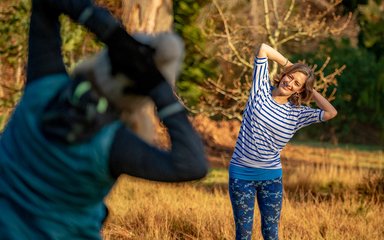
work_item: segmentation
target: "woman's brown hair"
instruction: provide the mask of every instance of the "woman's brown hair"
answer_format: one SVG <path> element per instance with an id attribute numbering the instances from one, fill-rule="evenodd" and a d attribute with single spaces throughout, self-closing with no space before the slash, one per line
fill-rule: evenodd
<path id="1" fill-rule="evenodd" d="M 276 76 L 273 80 L 274 80 L 274 86 L 278 86 L 280 82 L 283 78 L 286 75 L 291 74 L 296 72 L 300 72 L 304 74 L 307 78 L 303 87 L 303 89 L 300 93 L 296 94 L 292 94 L 288 99 L 291 103 L 297 106 L 299 106 L 303 103 L 307 102 L 311 99 L 312 95 L 312 91 L 314 86 L 315 80 L 314 73 L 312 69 L 307 65 L 302 63 L 296 63 L 292 65 L 283 69 L 281 73 Z"/>

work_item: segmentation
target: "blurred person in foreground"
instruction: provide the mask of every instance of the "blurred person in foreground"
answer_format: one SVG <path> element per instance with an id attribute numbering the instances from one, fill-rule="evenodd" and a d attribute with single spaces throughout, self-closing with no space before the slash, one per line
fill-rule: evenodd
<path id="1" fill-rule="evenodd" d="M 253 82 L 248 101 L 243 114 L 243 118 L 236 144 L 229 168 L 229 193 L 232 205 L 236 230 L 236 239 L 251 239 L 255 201 L 256 198 L 261 217 L 261 231 L 264 239 L 278 239 L 278 227 L 283 198 L 282 169 L 280 158 L 280 152 L 298 130 L 311 124 L 330 120 L 337 115 L 336 109 L 320 94 L 313 88 L 315 79 L 313 70 L 306 65 L 301 63 L 293 64 L 280 53 L 266 44 L 262 44 L 258 51 L 254 61 Z M 275 86 L 271 86 L 268 69 L 268 60 L 274 61 L 283 66 L 283 72 L 275 79 Z M 301 104 L 310 100 L 314 100 L 318 108 L 312 108 Z"/>
<path id="2" fill-rule="evenodd" d="M 107 10 L 94 5 L 91 0 L 33 0 L 30 23 L 27 80 L 23 95 L 0 138 L 0 239 L 101 239 L 100 231 L 108 213 L 103 201 L 121 173 L 150 180 L 169 182 L 189 181 L 204 177 L 207 172 L 207 163 L 200 138 L 191 126 L 185 110 L 177 99 L 167 77 L 176 74 L 181 59 L 182 41 L 172 33 L 154 37 L 148 37 L 150 44 L 143 44 L 129 35 Z M 94 33 L 107 47 L 91 59 L 87 60 L 69 76 L 62 61 L 59 16 L 65 14 Z M 149 98 L 156 104 L 158 115 L 167 128 L 170 135 L 172 147 L 169 151 L 161 150 L 142 140 L 123 124 L 120 118 L 121 112 L 133 108 L 140 108 L 141 100 Z M 160 51 L 170 45 L 176 53 L 165 66 L 158 58 L 164 57 Z"/>

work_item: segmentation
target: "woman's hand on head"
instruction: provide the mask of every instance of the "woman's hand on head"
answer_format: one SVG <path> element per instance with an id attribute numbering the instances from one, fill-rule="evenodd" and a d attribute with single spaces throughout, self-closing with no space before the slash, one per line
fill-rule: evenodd
<path id="1" fill-rule="evenodd" d="M 283 68 L 287 68 L 295 64 L 293 63 L 287 59 L 286 61 L 287 61 L 285 65 L 282 65 Z"/>

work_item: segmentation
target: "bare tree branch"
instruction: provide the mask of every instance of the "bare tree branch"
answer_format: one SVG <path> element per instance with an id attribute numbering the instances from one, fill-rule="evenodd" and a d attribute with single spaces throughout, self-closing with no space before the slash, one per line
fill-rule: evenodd
<path id="1" fill-rule="evenodd" d="M 211 25 L 203 25 L 204 32 L 211 43 L 212 49 L 200 49 L 204 52 L 212 51 L 205 56 L 215 57 L 222 68 L 222 72 L 217 79 L 206 78 L 202 89 L 205 93 L 201 103 L 197 109 L 190 109 L 195 113 L 202 113 L 208 116 L 219 116 L 241 120 L 241 113 L 247 101 L 252 82 L 250 69 L 253 68 L 254 48 L 255 43 L 267 40 L 270 45 L 279 51 L 289 43 L 294 42 L 311 41 L 311 46 L 316 46 L 317 42 L 330 36 L 342 33 L 348 26 L 352 18 L 352 14 L 341 16 L 335 14 L 336 6 L 340 4 L 341 0 L 337 0 L 330 3 L 324 2 L 321 8 L 311 7 L 316 5 L 306 4 L 302 1 L 286 0 L 282 3 L 275 0 L 270 1 L 266 0 L 251 1 L 251 8 L 246 3 L 242 13 L 235 13 L 239 8 L 234 9 L 224 0 L 213 0 L 209 8 L 210 14 L 206 14 L 209 18 Z M 325 70 L 329 65 L 331 58 L 327 58 L 320 68 L 313 66 L 317 79 L 314 87 L 330 100 L 334 100 L 337 89 L 337 77 L 341 75 L 346 66 L 343 66 L 333 69 L 331 74 L 325 75 Z M 270 67 L 270 76 L 272 79 L 278 70 L 278 65 L 274 62 Z M 253 9 L 260 9 L 260 4 L 264 4 L 261 12 L 257 16 Z M 254 22 L 254 26 L 246 23 L 250 20 Z"/>
<path id="2" fill-rule="evenodd" d="M 295 4 L 295 0 L 291 0 L 291 2 L 286 14 L 285 15 L 284 20 L 283 18 L 283 23 L 287 22 L 291 15 Z"/>
<path id="3" fill-rule="evenodd" d="M 250 68 L 252 68 L 252 65 L 242 58 L 237 50 L 233 44 L 226 18 L 225 17 L 220 7 L 217 3 L 216 0 L 213 0 L 213 2 L 219 13 L 222 19 L 223 23 L 225 27 L 225 32 L 227 37 L 227 41 L 229 46 L 234 53 L 235 55 L 241 63 Z"/>

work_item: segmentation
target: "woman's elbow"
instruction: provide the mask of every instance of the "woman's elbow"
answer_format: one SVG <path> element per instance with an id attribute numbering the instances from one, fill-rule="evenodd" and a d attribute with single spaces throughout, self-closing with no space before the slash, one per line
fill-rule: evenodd
<path id="1" fill-rule="evenodd" d="M 266 51 L 266 50 L 268 46 L 267 44 L 263 43 L 262 43 L 258 49 L 257 54 L 256 52 L 257 56 L 257 57 L 262 58 L 267 56 Z"/>
<path id="2" fill-rule="evenodd" d="M 331 111 L 331 119 L 336 117 L 338 113 L 336 109 L 333 109 L 332 113 Z"/>
<path id="3" fill-rule="evenodd" d="M 205 157 L 198 160 L 195 158 L 189 162 L 192 163 L 187 166 L 183 166 L 183 168 L 178 170 L 179 171 L 179 175 L 182 181 L 189 181 L 198 180 L 204 178 L 208 173 L 208 162 Z"/>
<path id="4" fill-rule="evenodd" d="M 265 51 L 267 47 L 268 48 L 270 46 L 265 43 L 261 43 L 260 48 L 261 49 Z"/>
<path id="5" fill-rule="evenodd" d="M 332 119 L 336 117 L 338 113 L 336 109 L 331 110 L 333 111 L 329 111 L 324 114 L 324 121 L 327 121 Z"/>
<path id="6" fill-rule="evenodd" d="M 200 165 L 195 172 L 194 178 L 196 179 L 200 179 L 205 177 L 208 173 L 208 169 L 209 169 L 208 165 L 208 161 L 206 160 L 204 160 L 204 163 L 200 164 Z"/>
<path id="7" fill-rule="evenodd" d="M 204 161 L 202 161 L 198 164 L 196 164 L 193 168 L 189 170 L 189 176 L 190 180 L 196 180 L 204 178 L 208 173 L 208 163 L 206 159 L 204 157 Z"/>

